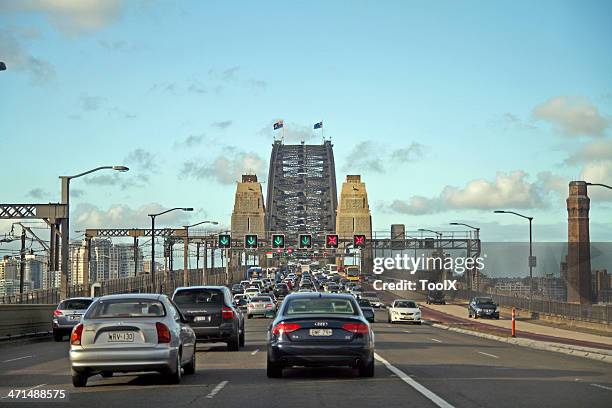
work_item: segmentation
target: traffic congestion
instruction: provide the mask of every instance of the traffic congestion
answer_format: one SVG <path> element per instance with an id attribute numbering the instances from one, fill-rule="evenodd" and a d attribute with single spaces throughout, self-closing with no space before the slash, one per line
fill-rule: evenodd
<path id="1" fill-rule="evenodd" d="M 266 335 L 266 373 L 269 378 L 282 378 L 284 369 L 294 367 L 323 367 L 342 366 L 354 368 L 360 377 L 374 377 L 375 336 L 372 324 L 377 321 L 375 311 L 386 312 L 388 323 L 405 322 L 421 324 L 420 306 L 413 300 L 399 298 L 386 305 L 370 286 L 367 277 L 360 274 L 358 267 L 350 266 L 338 269 L 335 264 L 322 265 L 306 259 L 276 268 L 249 267 L 245 272 L 245 278 L 239 283 L 226 286 L 194 286 L 177 288 L 171 296 L 160 294 L 123 294 L 103 296 L 98 298 L 75 298 L 61 301 L 52 317 L 55 341 L 63 341 L 65 333 L 69 335 L 70 348 L 69 354 L 73 387 L 85 387 L 90 377 L 99 375 L 106 379 L 117 373 L 158 372 L 169 383 L 178 384 L 184 375 L 195 374 L 198 345 L 224 343 L 228 352 L 235 352 L 246 346 L 245 321 L 252 319 L 270 319 Z"/>

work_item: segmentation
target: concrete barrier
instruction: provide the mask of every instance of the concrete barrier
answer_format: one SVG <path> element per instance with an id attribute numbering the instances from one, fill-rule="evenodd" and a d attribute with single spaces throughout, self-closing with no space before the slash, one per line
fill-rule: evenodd
<path id="1" fill-rule="evenodd" d="M 11 338 L 39 334 L 45 334 L 52 331 L 51 320 L 52 322 L 52 314 L 56 307 L 56 304 L 10 304 L 8 305 L 0 305 L 0 340 L 10 339 Z"/>

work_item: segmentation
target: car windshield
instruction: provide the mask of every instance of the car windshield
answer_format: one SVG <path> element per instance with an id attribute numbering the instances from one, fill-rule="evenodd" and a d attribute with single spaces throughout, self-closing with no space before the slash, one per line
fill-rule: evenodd
<path id="1" fill-rule="evenodd" d="M 114 299 L 110 300 L 101 300 L 96 303 L 92 307 L 87 313 L 85 317 L 89 319 L 110 318 L 127 318 L 150 317 L 161 317 L 166 315 L 165 309 L 163 305 L 160 301 L 152 299 Z"/>
<path id="2" fill-rule="evenodd" d="M 306 298 L 302 299 L 291 299 L 287 304 L 285 308 L 285 315 L 310 314 L 334 314 L 355 315 L 357 312 L 353 305 L 353 303 L 350 299 L 336 298 Z"/>
<path id="3" fill-rule="evenodd" d="M 417 306 L 415 302 L 411 301 L 396 301 L 394 305 L 394 307 L 399 308 L 416 308 Z"/>
<path id="4" fill-rule="evenodd" d="M 191 305 L 198 304 L 217 305 L 222 303 L 222 299 L 223 297 L 221 292 L 217 290 L 201 289 L 183 289 L 175 293 L 173 300 L 177 305 Z"/>
<path id="5" fill-rule="evenodd" d="M 494 303 L 492 299 L 490 298 L 477 298 L 476 301 L 477 304 L 492 304 Z"/>
<path id="6" fill-rule="evenodd" d="M 378 294 L 375 292 L 363 292 L 362 296 L 370 298 L 378 298 Z"/>
<path id="7" fill-rule="evenodd" d="M 88 308 L 94 300 L 88 299 L 67 299 L 60 303 L 58 307 L 59 310 L 84 310 Z"/>

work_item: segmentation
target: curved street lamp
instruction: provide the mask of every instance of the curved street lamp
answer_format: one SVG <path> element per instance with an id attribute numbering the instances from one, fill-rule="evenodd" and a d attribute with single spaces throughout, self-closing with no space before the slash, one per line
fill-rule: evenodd
<path id="1" fill-rule="evenodd" d="M 170 212 L 179 210 L 189 212 L 193 211 L 193 208 L 181 207 L 176 207 L 161 212 L 147 215 L 151 217 L 151 238 L 152 252 L 151 269 L 150 267 L 151 275 L 152 289 L 155 290 L 156 284 L 155 256 L 155 219 L 156 217 Z"/>
<path id="2" fill-rule="evenodd" d="M 190 228 L 204 224 L 218 225 L 219 223 L 216 221 L 205 220 L 207 221 L 203 221 L 190 225 L 184 225 L 185 232 L 184 245 L 184 252 L 183 256 L 184 260 L 184 265 L 183 282 L 186 287 L 189 283 L 189 275 L 188 271 L 189 265 L 188 263 L 189 259 L 189 228 Z M 196 270 L 199 269 L 199 243 L 198 241 L 197 258 Z"/>
<path id="3" fill-rule="evenodd" d="M 61 269 L 60 292 L 61 301 L 67 297 L 68 275 L 69 251 L 69 196 L 70 180 L 81 177 L 100 170 L 113 170 L 123 172 L 129 171 L 128 167 L 120 165 L 116 165 L 114 166 L 102 166 L 71 176 L 60 176 L 61 182 L 61 204 L 64 204 L 66 209 L 66 216 L 61 220 Z M 88 281 L 88 276 L 86 280 Z"/>
<path id="4" fill-rule="evenodd" d="M 529 222 L 529 272 L 530 276 L 529 293 L 529 303 L 531 307 L 532 296 L 533 294 L 533 269 L 535 262 L 534 262 L 532 246 L 532 222 L 535 217 L 526 216 L 522 214 L 513 211 L 501 210 L 495 210 L 494 213 L 501 214 L 512 214 L 528 220 Z"/>

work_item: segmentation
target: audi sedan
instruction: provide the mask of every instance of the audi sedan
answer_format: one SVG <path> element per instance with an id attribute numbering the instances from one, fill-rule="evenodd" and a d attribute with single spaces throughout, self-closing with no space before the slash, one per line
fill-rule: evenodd
<path id="1" fill-rule="evenodd" d="M 374 333 L 353 296 L 338 294 L 308 293 L 294 293 L 285 298 L 276 317 L 269 328 L 267 339 L 267 377 L 272 378 L 282 377 L 283 369 L 294 366 L 348 366 L 357 368 L 361 377 L 372 377 L 374 373 Z"/>
<path id="2" fill-rule="evenodd" d="M 183 371 L 187 374 L 194 374 L 196 367 L 196 336 L 179 310 L 167 296 L 155 294 L 121 294 L 101 297 L 94 301 L 81 320 L 72 331 L 70 339 L 70 358 L 72 381 L 75 387 L 85 387 L 89 377 L 98 374 L 108 378 L 116 372 L 134 372 L 157 371 L 165 375 L 170 383 L 177 383 L 181 381 Z"/>

